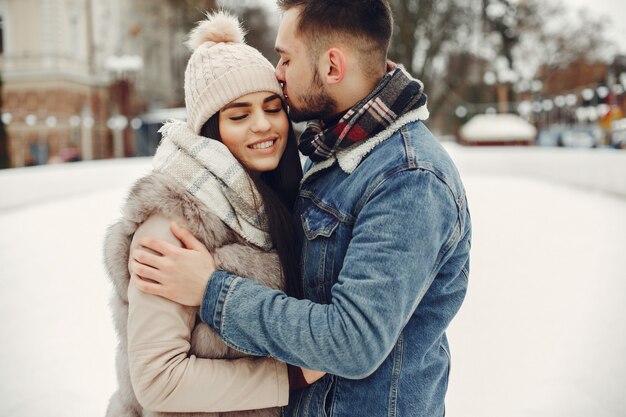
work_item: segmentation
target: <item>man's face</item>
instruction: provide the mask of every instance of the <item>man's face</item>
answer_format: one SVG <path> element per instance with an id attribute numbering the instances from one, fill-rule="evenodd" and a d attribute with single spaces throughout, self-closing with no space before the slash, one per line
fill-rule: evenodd
<path id="1" fill-rule="evenodd" d="M 320 76 L 317 63 L 311 61 L 308 47 L 297 34 L 297 27 L 300 11 L 299 7 L 293 7 L 284 13 L 283 18 L 279 27 L 276 42 L 276 50 L 281 55 L 275 71 L 277 79 L 283 84 L 283 89 L 289 109 L 290 118 L 297 122 L 320 118 L 326 118 L 336 113 L 336 101 L 328 94 L 326 86 Z"/>

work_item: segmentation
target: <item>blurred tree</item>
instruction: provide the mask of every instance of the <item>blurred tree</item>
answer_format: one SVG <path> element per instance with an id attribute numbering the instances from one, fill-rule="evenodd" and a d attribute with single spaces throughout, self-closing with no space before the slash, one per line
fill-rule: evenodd
<path id="1" fill-rule="evenodd" d="M 485 74 L 485 83 L 495 85 L 497 93 L 497 100 L 500 112 L 510 112 L 508 105 L 514 101 L 513 87 L 521 78 L 520 73 L 516 71 L 515 50 L 524 34 L 536 33 L 542 29 L 543 19 L 538 1 L 532 0 L 521 2 L 506 0 L 482 0 L 482 28 L 485 34 L 485 40 L 492 63 L 489 75 Z"/>
<path id="2" fill-rule="evenodd" d="M 523 93 L 529 91 L 535 94 L 540 94 L 543 83 L 553 72 L 577 62 L 607 62 L 610 58 L 613 44 L 606 35 L 606 21 L 581 11 L 576 15 L 570 14 L 563 4 L 559 2 L 534 0 L 517 1 L 509 0 L 483 0 L 482 16 L 486 44 L 491 51 L 491 55 L 484 56 L 491 59 L 491 68 L 492 80 L 499 92 L 499 102 L 516 102 L 515 91 Z M 503 111 L 516 111 L 505 107 Z M 543 81 L 538 83 L 532 80 Z"/>
<path id="3" fill-rule="evenodd" d="M 10 162 L 8 146 L 8 138 L 6 130 L 4 123 L 0 117 L 0 169 L 9 168 L 10 166 Z M 3 84 L 2 75 L 0 72 L 0 114 L 3 106 L 2 103 L 2 96 Z"/>
<path id="4" fill-rule="evenodd" d="M 173 10 L 177 10 L 176 20 L 176 24 L 184 33 L 188 33 L 195 25 L 199 21 L 203 19 L 206 12 L 214 10 L 218 8 L 217 0 L 168 0 Z"/>
<path id="5" fill-rule="evenodd" d="M 275 40 L 277 32 L 277 28 L 271 24 L 269 13 L 266 8 L 252 5 L 248 6 L 245 5 L 232 9 L 240 18 L 247 31 L 246 42 L 257 49 L 267 58 L 273 63 L 276 64 L 278 60 L 278 55 L 275 50 Z"/>
<path id="6" fill-rule="evenodd" d="M 495 52 L 506 60 L 509 68 L 513 68 L 513 50 L 519 41 L 521 32 L 525 29 L 528 30 L 535 30 L 539 25 L 539 17 L 537 11 L 537 5 L 534 1 L 530 1 L 518 3 L 507 0 L 482 0 L 482 13 L 483 27 L 486 34 L 491 34 L 489 41 Z"/>
<path id="7" fill-rule="evenodd" d="M 452 56 L 469 59 L 463 52 L 471 49 L 473 27 L 476 21 L 476 1 L 472 0 L 390 0 L 394 16 L 394 34 L 391 42 L 389 54 L 391 59 L 401 63 L 418 78 L 424 82 L 426 91 L 429 96 L 429 108 L 434 115 L 448 98 L 448 94 L 465 86 L 469 65 L 456 65 L 454 74 L 449 71 L 448 62 Z"/>
<path id="8" fill-rule="evenodd" d="M 561 2 L 540 0 L 389 0 L 394 13 L 395 27 L 389 53 L 390 59 L 403 63 L 413 74 L 424 82 L 434 124 L 450 133 L 458 120 L 454 116 L 454 108 L 461 104 L 471 105 L 471 99 L 480 97 L 493 103 L 499 100 L 508 103 L 515 101 L 515 92 L 529 91 L 537 77 L 546 75 L 546 70 L 561 68 L 579 60 L 609 60 L 612 44 L 607 38 L 605 29 L 607 22 L 588 14 L 580 13 L 573 19 Z M 515 111 L 505 106 L 500 106 L 503 111 Z"/>
<path id="9" fill-rule="evenodd" d="M 219 7 L 230 11 L 239 18 L 247 32 L 246 42 L 252 46 L 258 49 L 267 57 L 272 57 L 276 55 L 274 48 L 274 43 L 276 32 L 276 28 L 270 24 L 268 12 L 266 8 L 259 6 L 258 1 L 230 1 L 204 0 L 199 1 L 195 0 L 168 0 L 174 9 L 178 11 L 177 20 L 177 25 L 183 33 L 187 33 L 194 27 L 197 22 L 203 19 L 206 12 L 215 10 Z"/>
<path id="10" fill-rule="evenodd" d="M 616 52 L 616 45 L 609 37 L 606 30 L 609 22 L 606 18 L 594 16 L 583 10 L 569 14 L 562 4 L 536 1 L 537 7 L 537 13 L 541 20 L 539 24 L 534 26 L 535 30 L 525 29 L 516 48 L 516 60 L 519 64 L 530 59 L 533 64 L 533 76 L 537 76 L 537 71 L 541 70 L 544 76 L 557 69 L 566 67 L 572 63 L 581 61 L 594 62 L 607 62 L 611 61 Z M 519 67 L 520 73 L 524 69 Z"/>

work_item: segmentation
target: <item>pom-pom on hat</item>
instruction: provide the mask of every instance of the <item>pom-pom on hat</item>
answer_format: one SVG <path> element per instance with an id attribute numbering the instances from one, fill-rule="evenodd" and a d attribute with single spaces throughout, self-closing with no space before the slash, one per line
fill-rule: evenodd
<path id="1" fill-rule="evenodd" d="M 244 38 L 245 33 L 237 18 L 224 11 L 220 11 L 213 13 L 207 13 L 207 19 L 200 22 L 190 33 L 186 44 L 192 51 L 185 73 L 185 100 L 187 112 L 187 123 L 197 135 L 206 121 L 228 103 L 246 94 L 263 91 L 274 92 L 282 97 L 282 90 L 274 75 L 274 67 L 259 51 L 245 43 Z"/>

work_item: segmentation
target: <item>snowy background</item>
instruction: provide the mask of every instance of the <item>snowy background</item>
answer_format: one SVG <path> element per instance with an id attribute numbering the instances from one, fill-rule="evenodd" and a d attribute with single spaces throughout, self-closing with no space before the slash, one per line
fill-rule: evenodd
<path id="1" fill-rule="evenodd" d="M 453 360 L 446 415 L 454 417 L 554 417 L 626 417 L 626 316 L 623 311 L 626 297 L 626 152 L 603 150 L 577 150 L 534 148 L 463 148 L 447 144 L 462 173 L 468 193 L 474 228 L 472 265 L 468 298 L 449 331 Z M 0 172 L 0 330 L 3 339 L 0 363 L 0 417 L 103 417 L 110 394 L 115 390 L 114 356 L 116 340 L 107 305 L 111 289 L 102 267 L 101 246 L 105 228 L 118 217 L 124 196 L 131 182 L 149 168 L 149 159 L 130 159 L 4 170 Z"/>

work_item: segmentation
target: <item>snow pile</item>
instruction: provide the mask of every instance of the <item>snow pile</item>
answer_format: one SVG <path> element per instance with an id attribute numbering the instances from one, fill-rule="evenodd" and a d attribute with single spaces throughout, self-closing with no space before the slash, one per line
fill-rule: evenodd
<path id="1" fill-rule="evenodd" d="M 517 115 L 511 114 L 478 114 L 461 127 L 460 132 L 462 138 L 468 142 L 496 142 L 519 141 L 534 142 L 537 131 L 535 127 Z"/>

